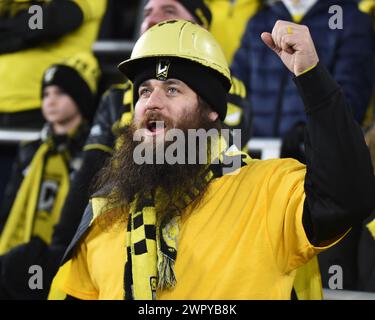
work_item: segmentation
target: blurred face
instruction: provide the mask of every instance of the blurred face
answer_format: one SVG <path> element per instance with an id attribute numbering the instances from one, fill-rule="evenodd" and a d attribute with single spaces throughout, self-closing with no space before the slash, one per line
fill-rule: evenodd
<path id="1" fill-rule="evenodd" d="M 149 0 L 144 9 L 144 18 L 143 22 L 141 26 L 141 34 L 143 34 L 146 30 L 150 28 L 154 25 L 166 20 L 175 19 L 179 19 L 191 21 L 196 22 L 194 18 L 186 8 L 176 0 Z"/>
<path id="2" fill-rule="evenodd" d="M 53 125 L 55 124 L 64 125 L 69 123 L 69 122 L 77 120 L 77 118 L 81 118 L 81 115 L 77 106 L 74 100 L 59 87 L 55 85 L 50 85 L 45 88 L 43 92 L 42 107 L 42 112 L 44 117 L 47 121 Z"/>

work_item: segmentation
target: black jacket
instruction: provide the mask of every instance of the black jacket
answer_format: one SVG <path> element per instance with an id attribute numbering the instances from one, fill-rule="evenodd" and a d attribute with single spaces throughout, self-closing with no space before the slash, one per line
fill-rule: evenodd
<path id="1" fill-rule="evenodd" d="M 375 189 L 375 178 L 368 148 L 365 142 L 361 128 L 355 120 L 342 90 L 332 78 L 324 66 L 319 63 L 315 69 L 296 78 L 295 81 L 304 103 L 307 119 L 305 142 L 306 161 L 307 171 L 305 179 L 305 189 L 306 197 L 304 205 L 303 223 L 309 240 L 316 245 L 335 238 L 347 231 L 350 227 L 362 222 L 375 208 L 375 200 L 373 196 Z"/>

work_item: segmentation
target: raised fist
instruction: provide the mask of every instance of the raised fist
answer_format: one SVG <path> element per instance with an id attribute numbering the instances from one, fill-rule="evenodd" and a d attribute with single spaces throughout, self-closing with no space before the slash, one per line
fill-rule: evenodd
<path id="1" fill-rule="evenodd" d="M 288 69 L 297 76 L 318 63 L 319 59 L 312 39 L 308 27 L 286 21 L 277 20 L 271 34 L 267 32 L 262 32 L 261 37 L 266 45 L 276 52 Z"/>

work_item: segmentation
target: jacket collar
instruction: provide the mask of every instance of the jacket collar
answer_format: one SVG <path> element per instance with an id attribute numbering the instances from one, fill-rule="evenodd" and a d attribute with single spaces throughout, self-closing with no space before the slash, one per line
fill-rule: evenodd
<path id="1" fill-rule="evenodd" d="M 341 5 L 345 3 L 349 3 L 356 4 L 356 0 L 319 0 L 306 14 L 302 20 L 302 24 L 305 18 L 315 15 L 315 14 L 323 12 L 328 14 L 328 10 L 330 6 L 335 5 Z M 281 0 L 266 0 L 266 6 L 268 6 L 270 10 L 274 12 L 281 20 L 287 20 L 291 21 L 292 19 L 291 15 Z"/>

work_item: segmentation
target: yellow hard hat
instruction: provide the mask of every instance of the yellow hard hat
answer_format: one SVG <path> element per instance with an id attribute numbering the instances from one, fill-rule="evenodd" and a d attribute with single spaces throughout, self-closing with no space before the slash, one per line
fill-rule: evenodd
<path id="1" fill-rule="evenodd" d="M 199 64 L 216 72 L 224 84 L 225 89 L 229 90 L 231 86 L 231 77 L 229 67 L 221 47 L 215 39 L 207 30 L 195 23 L 183 20 L 170 20 L 159 23 L 148 30 L 139 38 L 134 47 L 130 58 L 119 65 L 119 68 L 132 82 L 137 73 L 141 71 L 142 64 L 142 60 L 151 58 L 166 57 L 185 59 Z"/>

